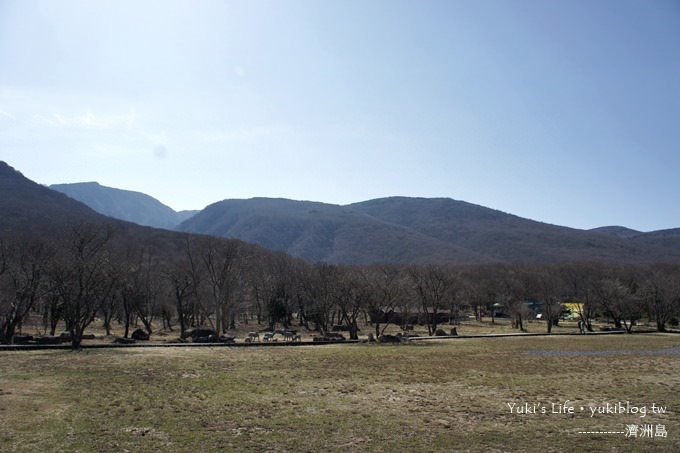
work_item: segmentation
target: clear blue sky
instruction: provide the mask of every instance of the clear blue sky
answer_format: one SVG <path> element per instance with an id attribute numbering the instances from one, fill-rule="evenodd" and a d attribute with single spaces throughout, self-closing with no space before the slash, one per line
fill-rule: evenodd
<path id="1" fill-rule="evenodd" d="M 537 220 L 580 228 L 617 224 L 644 230 L 680 227 L 680 5 L 677 0 L 485 0 L 169 1 L 70 1 L 0 0 L 0 158 L 42 184 L 89 181 L 147 193 L 176 209 L 199 209 L 222 198 L 281 197 L 345 204 L 390 195 L 446 197 L 472 202 Z"/>

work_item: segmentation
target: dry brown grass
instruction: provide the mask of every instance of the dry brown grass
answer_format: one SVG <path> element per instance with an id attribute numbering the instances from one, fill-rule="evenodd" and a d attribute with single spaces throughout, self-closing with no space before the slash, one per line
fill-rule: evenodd
<path id="1" fill-rule="evenodd" d="M 405 346 L 347 345 L 262 349 L 234 349 L 230 348 L 89 350 L 78 353 L 61 351 L 1 352 L 0 389 L 0 445 L 8 451 L 295 451 L 578 451 L 680 451 L 680 395 L 680 336 L 670 335 L 618 335 L 610 336 L 462 339 Z M 511 414 L 506 403 L 556 403 L 570 400 L 575 407 L 627 401 L 639 405 L 663 404 L 670 413 L 651 416 L 615 415 Z M 622 430 L 631 423 L 664 424 L 668 438 L 633 439 L 620 435 L 578 435 L 579 430 Z"/>

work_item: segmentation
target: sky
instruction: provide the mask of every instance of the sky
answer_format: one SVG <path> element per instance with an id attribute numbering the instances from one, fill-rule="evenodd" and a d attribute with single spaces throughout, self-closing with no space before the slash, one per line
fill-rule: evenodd
<path id="1" fill-rule="evenodd" d="M 621 225 L 644 231 L 680 227 L 680 1 L 676 0 L 331 0 L 319 1 L 113 0 L 0 0 L 0 158 L 41 185 L 93 181 L 107 186 L 143 192 L 178 210 L 197 209 L 226 198 L 277 197 L 345 204 L 389 196 L 451 197 L 548 223 L 586 229 L 606 225 Z"/>

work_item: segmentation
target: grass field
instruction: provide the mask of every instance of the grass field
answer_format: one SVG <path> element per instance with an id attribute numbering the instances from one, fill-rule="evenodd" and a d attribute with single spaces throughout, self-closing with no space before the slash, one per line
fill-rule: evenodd
<path id="1" fill-rule="evenodd" d="M 150 348 L 85 350 L 81 352 L 53 351 L 9 351 L 0 353 L 0 451 L 391 451 L 680 451 L 680 335 L 640 334 L 634 335 L 461 339 L 393 346 L 360 344 L 310 347 L 248 348 Z M 589 409 L 620 403 L 648 410 L 645 418 L 638 414 L 594 414 Z M 625 432 L 627 425 L 638 425 L 638 438 L 618 434 L 578 434 L 584 431 Z M 537 407 L 537 414 L 512 413 L 508 403 Z M 552 413 L 552 406 L 568 401 L 575 414 Z M 666 414 L 651 414 L 651 405 L 666 407 Z M 653 437 L 641 437 L 646 425 L 653 427 Z"/>

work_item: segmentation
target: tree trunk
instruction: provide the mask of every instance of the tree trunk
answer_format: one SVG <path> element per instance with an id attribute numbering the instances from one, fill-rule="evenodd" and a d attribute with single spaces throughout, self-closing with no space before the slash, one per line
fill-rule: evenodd
<path id="1" fill-rule="evenodd" d="M 180 332 L 180 338 L 184 338 L 185 330 L 186 330 L 185 319 L 184 315 L 180 312 L 179 314 Z"/>
<path id="2" fill-rule="evenodd" d="M 71 338 L 71 347 L 72 351 L 81 351 L 82 336 L 83 332 L 77 325 L 72 327 L 69 331 Z"/>
<path id="3" fill-rule="evenodd" d="M 665 321 L 658 318 L 656 323 L 657 325 L 657 331 L 660 332 L 666 332 L 665 323 Z"/>
<path id="4" fill-rule="evenodd" d="M 124 338 L 129 338 L 130 319 L 127 315 L 125 318 L 124 329 Z"/>

